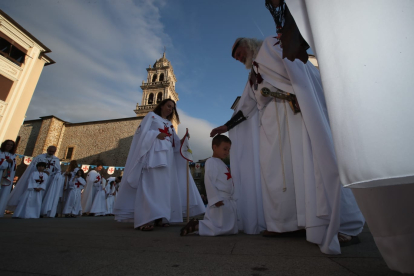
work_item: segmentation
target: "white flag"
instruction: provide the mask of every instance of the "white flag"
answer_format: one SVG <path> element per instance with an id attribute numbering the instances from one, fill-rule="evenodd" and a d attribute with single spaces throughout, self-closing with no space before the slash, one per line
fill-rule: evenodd
<path id="1" fill-rule="evenodd" d="M 25 156 L 24 159 L 24 164 L 29 165 L 30 165 L 33 159 L 33 157 Z"/>
<path id="2" fill-rule="evenodd" d="M 196 173 L 200 173 L 201 171 L 201 164 L 199 163 L 195 163 L 195 171 Z"/>
<path id="3" fill-rule="evenodd" d="M 114 173 L 115 169 L 115 167 L 109 167 L 107 171 L 108 174 L 111 175 Z"/>
<path id="4" fill-rule="evenodd" d="M 90 165 L 82 165 L 81 169 L 85 172 L 83 173 L 87 173 L 89 170 Z"/>
<path id="5" fill-rule="evenodd" d="M 189 138 L 188 140 L 189 134 L 188 135 L 188 130 L 187 128 L 183 141 L 181 145 L 180 152 L 182 157 L 188 161 L 191 162 L 193 161 L 192 151 L 189 144 Z"/>

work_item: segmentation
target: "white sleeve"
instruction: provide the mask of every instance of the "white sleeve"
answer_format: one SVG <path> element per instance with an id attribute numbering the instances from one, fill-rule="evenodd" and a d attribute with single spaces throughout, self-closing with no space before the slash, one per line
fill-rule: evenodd
<path id="1" fill-rule="evenodd" d="M 204 181 L 205 179 L 205 186 L 207 194 L 208 202 L 208 206 L 212 206 L 218 202 L 223 200 L 223 199 L 219 194 L 215 184 L 216 183 L 218 174 L 217 169 L 215 165 L 215 162 L 206 162 Z"/>

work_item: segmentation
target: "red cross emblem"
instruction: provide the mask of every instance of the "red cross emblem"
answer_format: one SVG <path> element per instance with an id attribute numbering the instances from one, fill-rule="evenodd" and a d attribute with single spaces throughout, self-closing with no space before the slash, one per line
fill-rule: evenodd
<path id="1" fill-rule="evenodd" d="M 96 178 L 97 181 L 100 181 L 101 179 L 102 178 L 98 175 Z"/>
<path id="2" fill-rule="evenodd" d="M 39 184 L 39 185 L 43 183 L 44 182 L 43 177 L 42 175 L 39 175 L 39 179 L 35 180 L 35 182 Z"/>
<path id="3" fill-rule="evenodd" d="M 89 166 L 83 166 L 82 169 L 85 173 L 87 172 L 89 168 L 87 167 Z"/>
<path id="4" fill-rule="evenodd" d="M 84 185 L 82 183 L 78 182 L 74 184 L 77 186 L 78 189 L 80 185 Z"/>
<path id="5" fill-rule="evenodd" d="M 195 166 L 195 167 L 197 170 L 200 169 L 200 164 L 198 162 Z"/>
<path id="6" fill-rule="evenodd" d="M 114 171 L 114 169 L 113 168 L 109 168 L 108 171 L 111 175 Z"/>
<path id="7" fill-rule="evenodd" d="M 227 168 L 228 171 L 229 172 L 224 174 L 227 176 L 227 180 L 231 179 L 232 178 L 229 168 Z"/>
<path id="8" fill-rule="evenodd" d="M 26 163 L 30 164 L 32 162 L 32 158 L 26 158 L 25 161 Z"/>
<path id="9" fill-rule="evenodd" d="M 173 135 L 169 133 L 169 130 L 167 126 L 164 126 L 164 129 L 159 128 L 160 133 L 165 133 L 167 137 L 168 136 L 169 137 Z"/>

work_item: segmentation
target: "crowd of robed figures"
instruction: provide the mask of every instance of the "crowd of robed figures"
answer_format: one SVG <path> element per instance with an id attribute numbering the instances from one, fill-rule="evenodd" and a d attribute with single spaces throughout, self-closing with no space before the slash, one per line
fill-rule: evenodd
<path id="1" fill-rule="evenodd" d="M 66 217 L 76 217 L 83 214 L 100 216 L 113 214 L 113 207 L 120 182 L 123 177 L 110 177 L 106 179 L 99 173 L 102 169 L 102 165 L 97 165 L 96 169 L 89 172 L 86 177 L 84 171 L 78 168 L 77 160 L 71 161 L 66 171 L 62 172 L 59 159 L 54 155 L 56 151 L 56 147 L 52 146 L 48 147 L 47 153 L 36 156 L 20 178 L 16 186 L 12 189 L 12 183 L 9 179 L 13 179 L 16 170 L 15 149 L 15 143 L 11 140 L 7 140 L 2 143 L 2 147 L 0 151 L 0 160 L 1 164 L 0 171 L 2 178 L 0 194 L 1 217 L 5 210 L 13 213 L 13 218 L 32 218 L 49 217 L 53 218 L 59 214 Z"/>

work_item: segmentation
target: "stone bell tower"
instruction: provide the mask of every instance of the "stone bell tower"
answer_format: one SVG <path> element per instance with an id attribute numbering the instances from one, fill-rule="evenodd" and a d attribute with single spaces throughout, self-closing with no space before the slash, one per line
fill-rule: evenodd
<path id="1" fill-rule="evenodd" d="M 165 51 L 163 56 L 155 62 L 153 66 L 149 65 L 149 68 L 146 68 L 147 72 L 147 80 L 142 82 L 141 88 L 143 92 L 142 98 L 141 105 L 137 104 L 135 112 L 138 116 L 144 116 L 154 109 L 158 103 L 165 99 L 171 99 L 176 102 L 179 100 L 178 95 L 175 90 L 176 79 L 173 68 L 169 60 L 165 56 Z M 178 123 L 174 120 L 173 124 L 176 131 L 177 132 Z"/>

